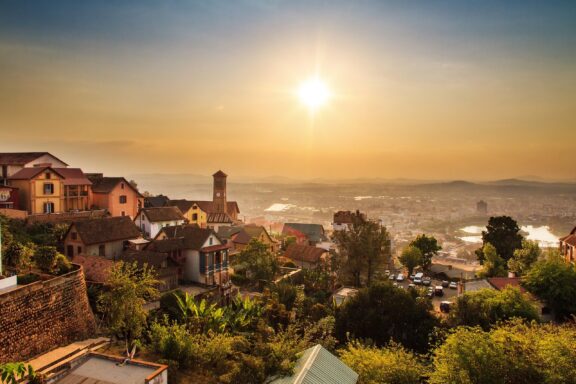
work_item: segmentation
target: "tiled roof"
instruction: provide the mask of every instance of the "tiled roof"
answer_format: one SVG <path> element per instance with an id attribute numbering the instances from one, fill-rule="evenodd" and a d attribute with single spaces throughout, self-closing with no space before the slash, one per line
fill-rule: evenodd
<path id="1" fill-rule="evenodd" d="M 270 239 L 264 227 L 260 226 L 252 225 L 245 225 L 242 229 L 233 239 L 234 243 L 244 244 L 248 244 L 251 240 L 255 238 L 259 238 L 263 232 L 266 233 L 267 237 Z"/>
<path id="2" fill-rule="evenodd" d="M 161 207 L 145 208 L 141 209 L 141 213 L 147 217 L 150 222 L 161 222 L 179 220 L 184 220 L 185 218 L 179 208 L 172 206 L 168 206 L 166 207 Z"/>
<path id="3" fill-rule="evenodd" d="M 132 262 L 136 261 L 140 266 L 146 263 L 148 266 L 153 267 L 157 270 L 163 269 L 162 265 L 168 261 L 168 257 L 166 253 L 149 250 L 137 250 L 129 249 L 124 251 L 120 257 L 120 259 L 126 262 Z"/>
<path id="4" fill-rule="evenodd" d="M 189 209 L 191 209 L 195 202 L 183 199 L 179 199 L 177 200 L 169 200 L 164 204 L 167 206 L 171 206 L 178 207 L 182 213 L 186 213 Z"/>
<path id="5" fill-rule="evenodd" d="M 113 267 L 114 263 L 113 261 L 99 256 L 90 256 L 78 255 L 74 257 L 73 262 L 82 265 L 86 281 L 94 282 L 99 283 L 103 283 L 107 281 L 110 269 Z"/>
<path id="6" fill-rule="evenodd" d="M 233 221 L 230 216 L 226 213 L 209 213 L 207 217 L 207 222 L 212 224 L 221 223 L 231 224 L 234 222 Z"/>
<path id="7" fill-rule="evenodd" d="M 576 235 L 572 234 L 569 235 L 564 237 L 560 239 L 560 241 L 572 246 L 576 246 Z"/>
<path id="8" fill-rule="evenodd" d="M 61 175 L 64 179 L 64 185 L 91 185 L 91 182 L 83 172 L 80 168 L 53 168 L 54 171 Z"/>
<path id="9" fill-rule="evenodd" d="M 45 171 L 50 170 L 55 173 L 62 178 L 64 177 L 58 172 L 54 169 L 50 167 L 30 167 L 28 168 L 23 168 L 11 176 L 9 179 L 20 180 L 28 180 L 33 178 Z"/>
<path id="10" fill-rule="evenodd" d="M 297 362 L 292 375 L 278 378 L 268 382 L 272 384 L 356 384 L 358 379 L 358 374 L 319 344 L 304 351 Z"/>
<path id="11" fill-rule="evenodd" d="M 498 290 L 502 290 L 506 288 L 508 286 L 515 287 L 519 288 L 522 293 L 526 292 L 526 290 L 520 285 L 520 281 L 521 282 L 519 277 L 512 277 L 514 278 L 506 277 L 495 277 L 491 278 L 486 279 L 492 286 Z"/>
<path id="12" fill-rule="evenodd" d="M 169 252 L 178 250 L 185 249 L 184 240 L 183 238 L 173 238 L 171 239 L 157 240 L 153 240 L 146 248 L 146 250 L 161 252 Z"/>
<path id="13" fill-rule="evenodd" d="M 159 195 L 157 196 L 150 196 L 145 198 L 144 200 L 144 204 L 146 208 L 151 207 L 161 207 L 169 204 L 166 204 L 170 201 L 168 197 L 163 195 Z"/>
<path id="14" fill-rule="evenodd" d="M 72 224 L 68 231 L 70 231 L 72 227 L 75 227 L 78 234 L 85 245 L 98 244 L 115 241 L 135 239 L 141 236 L 141 234 L 138 228 L 128 216 L 121 216 L 119 217 L 111 217 L 78 221 Z"/>
<path id="15" fill-rule="evenodd" d="M 221 170 L 217 171 L 214 175 L 213 173 L 213 176 L 220 177 L 227 177 L 227 175 L 222 171 Z"/>
<path id="16" fill-rule="evenodd" d="M 187 224 L 185 225 L 163 227 L 162 231 L 167 237 L 169 239 L 182 239 L 182 242 L 178 244 L 173 244 L 169 246 L 170 250 L 173 250 L 175 245 L 180 247 L 182 249 L 186 249 L 199 250 L 203 245 L 211 234 L 216 234 L 212 229 L 204 228 L 200 228 L 196 225 L 191 225 Z M 160 248 L 164 246 L 159 244 L 164 240 L 156 240 L 152 243 L 154 244 L 153 249 L 160 251 L 164 251 Z"/>
<path id="17" fill-rule="evenodd" d="M 319 263 L 321 256 L 327 252 L 326 250 L 312 246 L 295 244 L 291 244 L 286 250 L 285 257 L 289 258 L 293 260 L 301 261 L 311 263 Z"/>
<path id="18" fill-rule="evenodd" d="M 243 228 L 238 226 L 219 226 L 217 234 L 220 239 L 227 240 L 231 238 L 233 236 L 239 233 L 243 230 Z"/>
<path id="19" fill-rule="evenodd" d="M 324 241 L 327 239 L 324 233 L 324 229 L 322 225 L 318 224 L 313 224 L 291 223 L 284 223 L 283 233 L 285 232 L 287 227 L 291 228 L 304 234 L 310 241 L 317 242 Z"/>
<path id="20" fill-rule="evenodd" d="M 92 189 L 93 193 L 110 193 L 120 182 L 124 182 L 126 186 L 134 191 L 139 195 L 141 194 L 123 177 L 105 177 L 100 174 L 86 174 L 92 183 Z"/>
<path id="21" fill-rule="evenodd" d="M 51 154 L 47 152 L 20 152 L 18 153 L 0 153 L 0 164 L 5 165 L 23 165 L 31 162 L 37 159 L 42 156 L 46 155 L 50 155 L 55 159 L 67 165 L 67 164 Z"/>
<path id="22" fill-rule="evenodd" d="M 214 213 L 215 211 L 212 201 L 192 201 L 192 203 L 198 205 L 199 208 L 203 211 L 207 213 Z M 236 211 L 238 214 L 240 211 L 238 205 L 236 201 L 228 201 L 227 204 L 227 211 L 230 212 Z"/>

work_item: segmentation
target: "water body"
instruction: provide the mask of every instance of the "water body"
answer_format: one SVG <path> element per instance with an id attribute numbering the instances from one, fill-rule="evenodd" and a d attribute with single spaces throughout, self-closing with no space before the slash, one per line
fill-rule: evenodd
<path id="1" fill-rule="evenodd" d="M 266 209 L 264 210 L 267 212 L 284 212 L 296 206 L 292 204 L 290 204 L 275 203 Z"/>
<path id="2" fill-rule="evenodd" d="M 559 238 L 550 232 L 550 228 L 547 226 L 539 226 L 537 227 L 530 225 L 520 227 L 522 231 L 528 233 L 525 239 L 537 241 L 542 248 L 553 247 L 557 247 L 558 245 Z M 460 229 L 461 231 L 472 235 L 459 237 L 459 238 L 465 242 L 470 243 L 482 243 L 482 239 L 481 235 L 482 231 L 486 229 L 486 227 L 476 226 L 468 226 Z"/>

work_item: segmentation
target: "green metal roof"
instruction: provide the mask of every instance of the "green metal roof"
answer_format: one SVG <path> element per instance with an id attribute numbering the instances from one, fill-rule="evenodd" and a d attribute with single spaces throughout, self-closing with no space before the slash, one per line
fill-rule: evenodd
<path id="1" fill-rule="evenodd" d="M 335 356 L 319 344 L 306 350 L 296 364 L 293 375 L 279 378 L 272 380 L 269 384 L 356 384 L 359 375 L 350 368 Z"/>

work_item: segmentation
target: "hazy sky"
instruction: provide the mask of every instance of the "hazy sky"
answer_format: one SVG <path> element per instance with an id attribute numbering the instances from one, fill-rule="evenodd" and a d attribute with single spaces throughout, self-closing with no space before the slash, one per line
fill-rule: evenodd
<path id="1" fill-rule="evenodd" d="M 483 0 L 423 1 L 269 1 L 247 0 L 221 1 L 162 1 L 154 0 L 114 1 L 0 0 L 0 151 L 49 151 L 72 165 L 113 175 L 156 172 L 209 174 L 220 168 L 237 177 L 270 175 L 337 178 L 380 177 L 484 179 L 533 175 L 558 179 L 576 179 L 576 1 Z M 294 94 L 300 82 L 317 72 L 335 94 L 329 103 L 312 117 Z"/>

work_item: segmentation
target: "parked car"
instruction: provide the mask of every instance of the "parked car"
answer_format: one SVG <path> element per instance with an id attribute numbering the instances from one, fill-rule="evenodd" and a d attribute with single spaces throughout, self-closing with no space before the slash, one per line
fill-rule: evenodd
<path id="1" fill-rule="evenodd" d="M 457 289 L 457 282 L 450 282 L 449 287 L 451 289 Z"/>
<path id="2" fill-rule="evenodd" d="M 405 279 L 403 274 L 401 273 L 399 273 L 396 278 L 396 281 L 401 282 L 405 280 L 403 279 Z"/>
<path id="3" fill-rule="evenodd" d="M 436 286 L 434 289 L 434 294 L 437 296 L 442 296 L 444 295 L 443 288 L 442 286 Z"/>
<path id="4" fill-rule="evenodd" d="M 430 287 L 427 292 L 426 295 L 429 298 L 433 298 L 434 294 L 434 289 L 431 287 Z"/>
<path id="5" fill-rule="evenodd" d="M 409 277 L 410 280 L 413 281 L 415 277 L 414 273 L 413 275 L 412 273 Z"/>
<path id="6" fill-rule="evenodd" d="M 431 278 L 429 277 L 423 277 L 422 280 L 422 284 L 426 286 L 430 286 L 431 284 Z"/>
<path id="7" fill-rule="evenodd" d="M 446 280 L 443 280 L 441 284 L 443 288 L 448 288 L 449 286 L 449 284 L 450 282 Z"/>
<path id="8" fill-rule="evenodd" d="M 440 311 L 446 313 L 447 313 L 450 311 L 451 305 L 452 303 L 449 301 L 442 301 L 440 304 Z"/>
<path id="9" fill-rule="evenodd" d="M 422 284 L 422 279 L 424 276 L 422 272 L 415 274 L 414 277 L 413 282 L 416 284 Z"/>
<path id="10" fill-rule="evenodd" d="M 412 283 L 411 282 L 408 286 L 409 290 L 410 288 L 412 289 L 416 289 L 416 285 Z"/>

